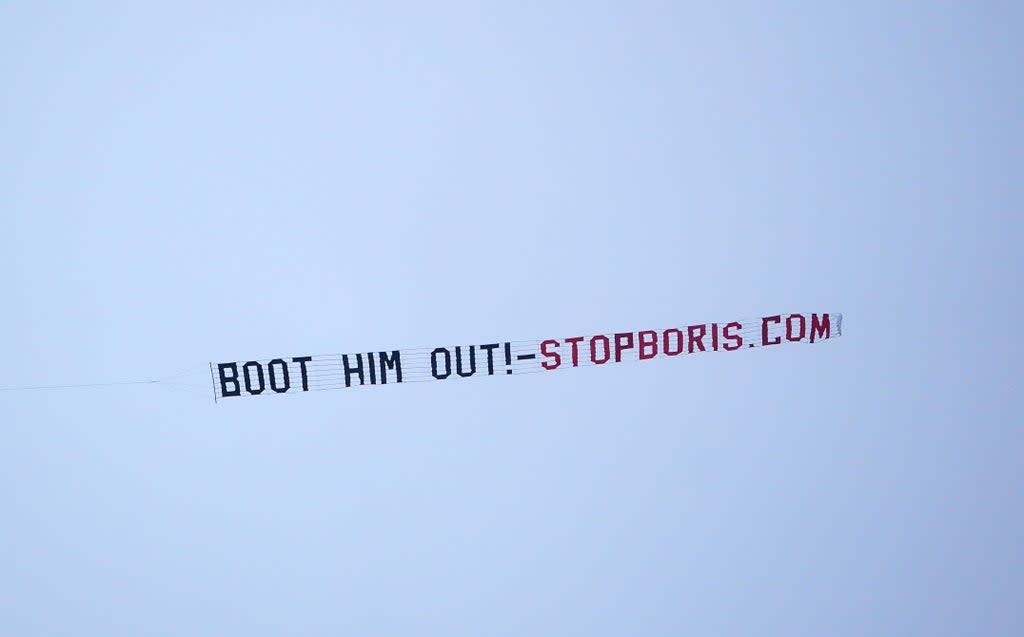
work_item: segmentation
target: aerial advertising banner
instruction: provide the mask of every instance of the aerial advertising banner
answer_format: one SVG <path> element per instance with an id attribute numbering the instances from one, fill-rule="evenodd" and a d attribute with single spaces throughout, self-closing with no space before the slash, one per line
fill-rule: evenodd
<path id="1" fill-rule="evenodd" d="M 573 368 L 648 361 L 659 358 L 685 357 L 704 352 L 734 352 L 746 349 L 798 343 L 813 343 L 841 336 L 842 313 L 791 313 L 724 322 L 681 325 L 664 329 L 646 329 L 590 335 L 555 336 L 539 340 L 451 344 L 422 348 L 409 348 L 336 354 L 286 356 L 270 359 L 210 363 L 215 399 L 292 394 L 314 391 L 417 382 L 452 382 L 475 377 L 498 377 L 531 373 L 549 373 Z"/>

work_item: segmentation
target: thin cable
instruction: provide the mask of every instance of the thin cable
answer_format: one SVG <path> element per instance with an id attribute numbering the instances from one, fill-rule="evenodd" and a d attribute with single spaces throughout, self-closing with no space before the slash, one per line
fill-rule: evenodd
<path id="1" fill-rule="evenodd" d="M 77 388 L 133 385 L 152 384 L 158 384 L 162 382 L 158 379 L 154 380 L 131 381 L 117 382 L 96 383 L 80 384 L 58 385 L 34 386 L 0 387 L 0 391 L 18 391 L 47 390 Z"/>

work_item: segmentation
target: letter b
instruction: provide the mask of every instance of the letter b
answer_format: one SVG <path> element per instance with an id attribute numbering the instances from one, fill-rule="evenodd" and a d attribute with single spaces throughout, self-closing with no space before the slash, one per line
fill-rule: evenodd
<path id="1" fill-rule="evenodd" d="M 220 378 L 221 392 L 221 397 L 231 397 L 240 396 L 241 389 L 238 379 L 238 372 L 237 363 L 222 363 L 217 365 Z M 228 388 L 229 384 L 233 386 L 232 390 Z M 230 375 L 228 375 L 227 371 L 230 371 Z"/>

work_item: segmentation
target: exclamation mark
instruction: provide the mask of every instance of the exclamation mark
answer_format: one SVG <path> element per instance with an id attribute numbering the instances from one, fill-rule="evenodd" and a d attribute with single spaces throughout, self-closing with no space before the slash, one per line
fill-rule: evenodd
<path id="1" fill-rule="evenodd" d="M 510 342 L 504 342 L 504 350 L 505 360 L 507 368 L 506 373 L 507 375 L 511 375 L 513 372 L 511 367 L 512 363 L 511 346 Z"/>

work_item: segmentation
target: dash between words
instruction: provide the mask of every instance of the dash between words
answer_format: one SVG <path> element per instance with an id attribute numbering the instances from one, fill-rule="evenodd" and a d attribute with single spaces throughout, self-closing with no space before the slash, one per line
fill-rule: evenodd
<path id="1" fill-rule="evenodd" d="M 745 347 L 767 347 L 789 342 L 814 342 L 831 338 L 833 327 L 830 313 L 795 314 L 761 317 L 758 325 L 745 327 L 741 322 L 696 324 L 659 330 L 646 330 L 542 340 L 514 353 L 512 342 L 434 348 L 429 354 L 397 350 L 315 357 L 305 356 L 258 361 L 219 363 L 215 389 L 221 398 L 263 394 L 266 390 L 276 394 L 286 393 L 295 388 L 307 393 L 319 375 L 337 379 L 338 386 L 371 385 L 405 382 L 411 371 L 424 377 L 415 380 L 444 380 L 454 376 L 466 378 L 476 375 L 508 375 L 522 371 L 553 371 L 567 366 L 574 367 L 667 357 L 711 351 L 735 351 Z M 403 357 L 408 364 L 403 376 Z"/>

